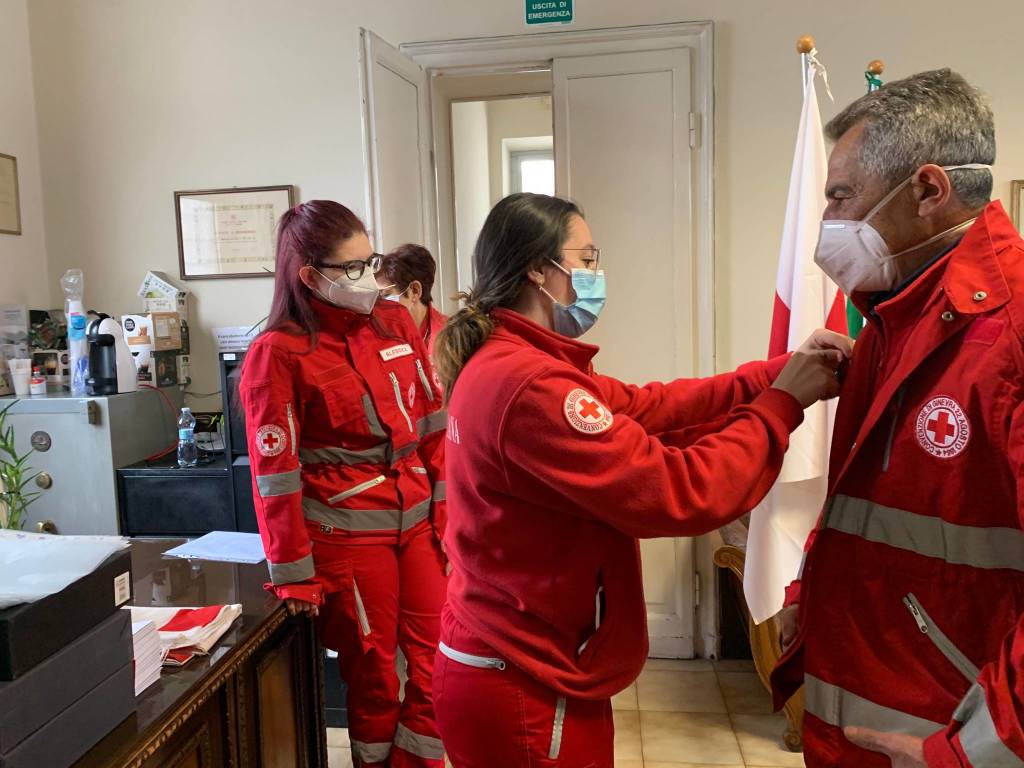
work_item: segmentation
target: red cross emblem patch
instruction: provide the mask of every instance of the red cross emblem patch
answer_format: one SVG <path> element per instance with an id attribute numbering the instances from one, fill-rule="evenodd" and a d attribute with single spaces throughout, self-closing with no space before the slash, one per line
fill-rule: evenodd
<path id="1" fill-rule="evenodd" d="M 970 423 L 959 404 L 951 398 L 942 396 L 933 398 L 922 407 L 916 422 L 916 437 L 922 448 L 930 454 L 942 459 L 949 459 L 959 455 L 965 450 L 970 439 L 971 431 Z"/>
<path id="2" fill-rule="evenodd" d="M 284 429 L 274 424 L 268 424 L 260 427 L 257 431 L 255 441 L 257 449 L 262 456 L 269 457 L 273 457 L 279 455 L 285 451 L 288 445 L 287 435 Z"/>
<path id="3" fill-rule="evenodd" d="M 579 432 L 586 434 L 596 434 L 607 430 L 613 424 L 613 415 L 607 407 L 588 392 L 581 388 L 575 388 L 567 395 L 564 405 L 564 413 L 570 425 Z"/>

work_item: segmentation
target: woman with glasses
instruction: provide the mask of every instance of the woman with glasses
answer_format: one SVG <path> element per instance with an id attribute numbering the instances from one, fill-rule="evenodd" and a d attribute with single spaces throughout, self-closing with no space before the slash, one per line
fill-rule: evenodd
<path id="1" fill-rule="evenodd" d="M 474 252 L 476 283 L 437 340 L 436 363 L 449 400 L 446 458 L 448 521 L 445 541 L 452 568 L 434 672 L 434 705 L 449 757 L 456 768 L 599 767 L 613 765 L 613 730 L 610 697 L 633 682 L 644 664 L 648 648 L 638 538 L 699 536 L 754 508 L 777 477 L 791 432 L 802 422 L 804 408 L 839 391 L 836 369 L 852 347 L 847 338 L 820 330 L 797 353 L 716 377 L 635 387 L 596 373 L 591 361 L 599 349 L 576 340 L 596 322 L 605 302 L 605 275 L 589 227 L 573 203 L 542 195 L 518 194 L 500 201 L 485 221 Z"/>
<path id="2" fill-rule="evenodd" d="M 287 212 L 279 224 L 274 297 L 267 330 L 254 341 L 246 355 L 240 390 L 245 410 L 257 516 L 270 570 L 270 588 L 293 611 L 314 615 L 323 645 L 337 651 L 342 676 L 348 685 L 349 731 L 356 766 L 443 766 L 443 752 L 432 711 L 430 679 L 445 588 L 445 562 L 431 523 L 438 454 L 445 425 L 440 393 L 427 374 L 428 352 L 406 309 L 380 300 L 376 274 L 383 257 L 373 252 L 363 223 L 346 207 L 332 201 L 310 201 Z M 401 704 L 395 663 L 398 646 L 408 662 L 408 680 Z"/>

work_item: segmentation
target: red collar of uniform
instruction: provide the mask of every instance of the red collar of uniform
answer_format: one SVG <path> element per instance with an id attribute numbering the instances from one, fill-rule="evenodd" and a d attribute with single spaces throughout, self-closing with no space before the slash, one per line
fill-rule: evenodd
<path id="1" fill-rule="evenodd" d="M 999 201 L 994 201 L 986 206 L 958 244 L 948 255 L 936 262 L 903 291 L 877 308 L 894 307 L 905 302 L 915 303 L 922 291 L 931 294 L 935 286 L 933 277 L 937 271 L 942 271 L 940 286 L 957 312 L 961 314 L 977 314 L 990 311 L 1008 302 L 1011 295 L 996 254 L 1013 242 L 1019 241 L 1020 237 Z M 851 298 L 862 313 L 868 312 L 867 300 L 870 294 L 857 293 Z"/>
<path id="2" fill-rule="evenodd" d="M 565 337 L 540 325 L 512 310 L 499 308 L 492 311 L 492 318 L 502 329 L 521 338 L 528 343 L 555 358 L 569 364 L 586 373 L 590 370 L 592 359 L 600 351 L 598 347 Z"/>
<path id="3" fill-rule="evenodd" d="M 330 331 L 342 334 L 347 332 L 352 328 L 369 320 L 370 315 L 364 315 L 332 305 L 314 295 L 312 299 L 311 304 L 320 321 L 320 331 Z"/>

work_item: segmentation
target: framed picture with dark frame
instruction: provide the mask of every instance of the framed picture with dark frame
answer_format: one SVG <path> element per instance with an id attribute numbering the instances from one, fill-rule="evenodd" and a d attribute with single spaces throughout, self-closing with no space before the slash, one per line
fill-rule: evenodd
<path id="1" fill-rule="evenodd" d="M 180 275 L 183 280 L 265 277 L 274 275 L 277 225 L 282 215 L 295 204 L 295 187 L 291 185 L 275 186 L 174 192 L 179 254 Z"/>
<path id="2" fill-rule="evenodd" d="M 1011 216 L 1014 224 L 1020 233 L 1024 235 L 1024 180 L 1016 180 L 1011 182 Z"/>
<path id="3" fill-rule="evenodd" d="M 0 234 L 21 235 L 22 233 L 17 162 L 16 157 L 0 153 Z"/>

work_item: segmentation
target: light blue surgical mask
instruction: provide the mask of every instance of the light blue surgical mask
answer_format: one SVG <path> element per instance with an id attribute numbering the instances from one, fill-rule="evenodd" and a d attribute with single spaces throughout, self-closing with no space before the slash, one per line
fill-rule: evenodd
<path id="1" fill-rule="evenodd" d="M 571 278 L 572 286 L 576 294 L 576 301 L 569 305 L 565 305 L 557 301 L 542 285 L 538 287 L 553 301 L 553 311 L 554 331 L 569 338 L 579 338 L 594 326 L 606 302 L 606 282 L 604 270 L 595 271 L 575 267 L 571 272 L 553 260 L 551 260 L 556 267 Z"/>

